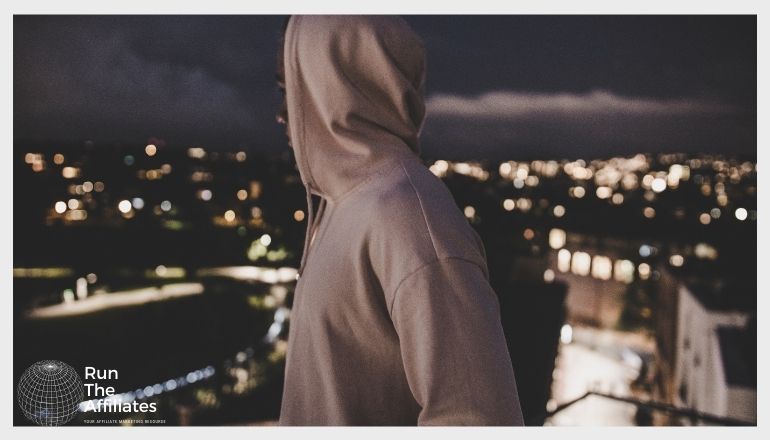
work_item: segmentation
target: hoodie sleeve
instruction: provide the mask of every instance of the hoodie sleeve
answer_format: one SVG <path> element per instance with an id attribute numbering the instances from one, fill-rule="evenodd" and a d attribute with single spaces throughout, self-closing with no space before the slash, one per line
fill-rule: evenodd
<path id="1" fill-rule="evenodd" d="M 464 259 L 451 257 L 439 259 L 420 268 L 405 278 L 396 290 L 391 310 L 391 317 L 399 337 L 401 352 L 410 389 L 421 408 L 417 425 L 524 425 L 522 417 L 513 370 L 501 324 L 499 302 L 480 266 Z"/>

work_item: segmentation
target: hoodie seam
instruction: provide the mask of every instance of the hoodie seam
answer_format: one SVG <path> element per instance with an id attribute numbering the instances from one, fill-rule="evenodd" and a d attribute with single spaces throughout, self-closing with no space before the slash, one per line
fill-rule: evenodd
<path id="1" fill-rule="evenodd" d="M 467 262 L 476 266 L 483 271 L 483 267 L 476 261 L 471 260 L 471 259 L 459 256 L 451 256 L 439 257 L 437 256 L 432 260 L 420 266 L 405 276 L 398 284 L 394 290 L 392 295 L 393 299 L 389 307 L 389 314 L 393 319 L 393 312 L 398 298 L 398 294 L 403 284 L 409 279 L 423 270 L 437 263 L 445 262 L 451 260 L 458 260 Z"/>
<path id="2" fill-rule="evenodd" d="M 429 236 L 431 241 L 431 245 L 434 252 L 435 258 L 439 258 L 435 243 L 434 237 L 427 220 L 423 203 L 422 199 L 420 196 L 419 192 L 415 186 L 409 173 L 403 165 L 403 163 L 399 161 L 399 165 L 403 171 L 406 176 L 409 183 L 418 201 L 420 208 L 420 212 L 424 222 L 426 230 Z"/>

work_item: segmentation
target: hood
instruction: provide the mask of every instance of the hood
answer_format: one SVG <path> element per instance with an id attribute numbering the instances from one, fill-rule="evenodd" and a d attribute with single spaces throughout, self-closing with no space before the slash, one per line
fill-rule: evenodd
<path id="1" fill-rule="evenodd" d="M 289 130 L 299 173 L 307 191 L 308 207 L 308 228 L 300 271 L 301 275 L 313 230 L 327 200 L 337 200 L 366 180 L 376 170 L 394 163 L 394 159 L 402 155 L 419 155 L 418 137 L 425 117 L 424 93 L 425 69 L 424 45 L 420 39 L 402 18 L 390 16 L 292 16 L 287 25 L 284 40 L 284 69 Z M 318 215 L 314 216 L 311 193 L 322 197 Z"/>
<path id="2" fill-rule="evenodd" d="M 293 16 L 287 26 L 284 45 L 284 63 L 288 119 L 294 152 L 303 183 L 315 193 L 335 200 L 370 175 L 373 169 L 393 156 L 404 153 L 419 154 L 418 136 L 425 116 L 423 93 L 425 73 L 424 49 L 422 42 L 402 18 L 389 16 Z"/>

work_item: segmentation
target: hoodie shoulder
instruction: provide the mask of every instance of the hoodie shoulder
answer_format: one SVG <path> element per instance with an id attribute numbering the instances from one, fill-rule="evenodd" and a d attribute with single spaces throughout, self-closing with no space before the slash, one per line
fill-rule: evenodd
<path id="1" fill-rule="evenodd" d="M 460 210 L 446 185 L 417 160 L 402 160 L 395 163 L 392 169 L 383 175 L 371 180 L 367 188 L 357 194 L 355 204 L 369 212 L 368 219 L 366 248 L 374 271 L 381 282 L 386 294 L 395 290 L 400 282 L 412 273 L 435 261 L 450 258 L 459 258 L 475 264 L 482 268 L 484 274 L 488 275 L 483 243 Z"/>

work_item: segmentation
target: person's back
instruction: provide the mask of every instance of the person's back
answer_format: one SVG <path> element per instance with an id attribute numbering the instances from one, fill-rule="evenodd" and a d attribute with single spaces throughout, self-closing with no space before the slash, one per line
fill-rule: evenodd
<path id="1" fill-rule="evenodd" d="M 522 420 L 513 371 L 502 330 L 497 298 L 489 285 L 483 245 L 454 202 L 446 186 L 419 161 L 417 140 L 424 116 L 424 54 L 421 42 L 402 19 L 391 17 L 332 16 L 294 17 L 286 29 L 283 61 L 289 130 L 299 169 L 308 193 L 321 195 L 321 204 L 314 214 L 310 195 L 308 232 L 291 314 L 284 393 L 279 424 L 284 425 L 522 425 Z"/>

